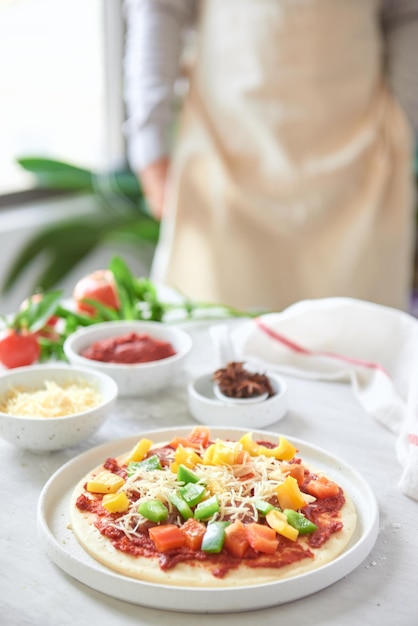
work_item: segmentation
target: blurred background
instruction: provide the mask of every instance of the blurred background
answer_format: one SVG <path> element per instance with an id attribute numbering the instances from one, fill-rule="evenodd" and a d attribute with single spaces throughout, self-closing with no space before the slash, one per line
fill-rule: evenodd
<path id="1" fill-rule="evenodd" d="M 125 146 L 122 129 L 124 114 L 122 87 L 122 68 L 124 27 L 121 2 L 115 0 L 0 0 L 0 181 L 0 313 L 12 312 L 30 292 L 41 275 L 45 278 L 44 288 L 56 280 L 69 293 L 76 279 L 85 273 L 106 266 L 111 256 L 120 249 L 135 273 L 147 273 L 158 229 L 146 215 L 146 207 L 136 181 L 126 169 Z M 47 237 L 23 259 L 17 274 L 5 285 L 22 249 L 38 235 Z M 135 230 L 136 224 L 147 229 L 143 238 Z"/>
<path id="2" fill-rule="evenodd" d="M 124 19 L 121 0 L 0 0 L 0 314 L 11 313 L 34 290 L 60 286 L 68 296 L 77 279 L 88 272 L 105 267 L 114 254 L 122 254 L 136 275 L 148 275 L 158 235 L 158 225 L 151 217 L 137 180 L 128 169 L 123 131 L 124 111 L 122 70 L 124 38 Z M 411 295 L 411 311 L 418 312 L 418 302 L 413 291 Z M 182 88 L 180 84 L 178 105 L 181 106 Z M 415 270 L 415 288 L 418 288 L 418 274 Z"/>
<path id="3" fill-rule="evenodd" d="M 1 99 L 0 190 L 2 194 L 29 189 L 34 181 L 15 161 L 16 157 L 29 153 L 57 156 L 95 168 L 106 166 L 107 134 L 106 117 L 110 114 L 105 96 L 104 31 L 102 0 L 1 0 L 0 29 L 0 95 Z M 115 88 L 119 78 L 116 74 Z"/>

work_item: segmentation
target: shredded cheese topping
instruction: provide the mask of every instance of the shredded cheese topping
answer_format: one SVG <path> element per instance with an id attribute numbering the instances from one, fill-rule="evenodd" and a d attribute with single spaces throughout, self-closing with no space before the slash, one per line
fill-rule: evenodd
<path id="1" fill-rule="evenodd" d="M 0 411 L 10 415 L 24 417 L 38 417 L 51 418 L 68 416 L 83 412 L 102 403 L 102 396 L 93 385 L 82 379 L 77 379 L 60 385 L 50 380 L 44 381 L 44 388 L 26 389 L 19 387 L 12 387 L 0 400 Z"/>
<path id="2" fill-rule="evenodd" d="M 286 474 L 282 467 L 282 462 L 270 457 L 262 456 L 249 458 L 248 463 L 236 465 L 210 465 L 198 464 L 192 470 L 199 476 L 200 482 L 206 486 L 208 492 L 208 496 L 217 494 L 219 503 L 219 511 L 213 515 L 210 521 L 223 520 L 258 521 L 259 515 L 255 503 L 260 500 L 268 500 L 276 494 L 275 488 L 286 479 Z M 128 538 L 138 535 L 138 529 L 145 520 L 137 511 L 138 499 L 145 500 L 160 499 L 168 508 L 170 513 L 175 512 L 170 500 L 170 495 L 177 491 L 184 483 L 178 481 L 175 473 L 167 469 L 137 472 L 128 478 L 119 491 L 124 491 L 131 501 L 130 509 L 111 524 L 122 530 Z"/>

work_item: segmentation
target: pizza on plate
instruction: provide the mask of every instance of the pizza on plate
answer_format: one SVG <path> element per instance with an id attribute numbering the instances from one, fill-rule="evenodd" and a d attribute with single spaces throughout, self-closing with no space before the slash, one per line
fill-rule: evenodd
<path id="1" fill-rule="evenodd" d="M 195 587 L 231 587 L 262 584 L 292 577 L 314 570 L 335 559 L 348 546 L 358 520 L 354 504 L 339 484 L 305 462 L 291 442 L 279 435 L 276 441 L 246 431 L 235 439 L 213 437 L 209 427 L 198 426 L 163 443 L 144 438 L 124 454 L 104 459 L 103 464 L 89 472 L 77 485 L 72 494 L 70 516 L 71 528 L 79 543 L 93 558 L 112 570 L 128 577 L 159 584 Z"/>

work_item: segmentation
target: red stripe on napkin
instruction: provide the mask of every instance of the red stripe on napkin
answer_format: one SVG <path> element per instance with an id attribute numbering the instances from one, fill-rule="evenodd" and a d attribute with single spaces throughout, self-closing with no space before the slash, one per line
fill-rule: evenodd
<path id="1" fill-rule="evenodd" d="M 255 322 L 259 329 L 273 339 L 295 352 L 309 356 L 319 356 L 336 359 L 348 363 L 382 371 L 384 373 L 389 376 L 383 367 L 376 363 L 370 362 L 355 358 L 329 352 L 313 351 L 297 343 L 265 325 L 260 318 L 255 318 Z"/>
<path id="2" fill-rule="evenodd" d="M 418 435 L 413 433 L 409 433 L 408 438 L 409 443 L 413 444 L 414 445 L 418 446 Z"/>

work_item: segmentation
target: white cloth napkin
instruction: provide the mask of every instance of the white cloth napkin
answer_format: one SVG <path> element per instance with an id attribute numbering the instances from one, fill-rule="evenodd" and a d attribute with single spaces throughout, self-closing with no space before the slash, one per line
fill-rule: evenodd
<path id="1" fill-rule="evenodd" d="M 396 434 L 396 450 L 398 459 L 403 469 L 399 485 L 400 489 L 410 497 L 418 500 L 418 320 L 407 314 L 391 308 L 349 298 L 330 298 L 300 302 L 279 313 L 274 313 L 263 315 L 231 330 L 231 338 L 237 357 L 270 370 L 312 379 L 345 381 L 351 385 L 354 393 L 368 414 Z"/>

